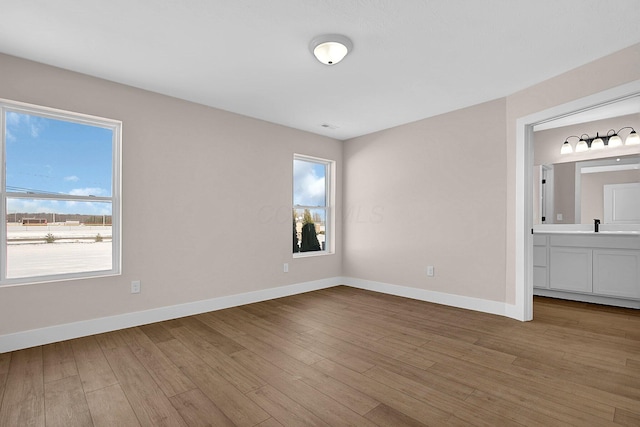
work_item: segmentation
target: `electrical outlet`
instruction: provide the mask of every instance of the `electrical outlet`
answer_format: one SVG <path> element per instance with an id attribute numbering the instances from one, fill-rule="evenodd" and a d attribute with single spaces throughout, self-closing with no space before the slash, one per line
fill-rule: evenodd
<path id="1" fill-rule="evenodd" d="M 284 273 L 288 273 L 289 271 L 289 265 L 288 263 L 284 263 L 283 267 L 283 271 Z"/>
<path id="2" fill-rule="evenodd" d="M 434 276 L 434 266 L 427 266 L 426 272 L 427 276 L 432 277 Z"/>
<path id="3" fill-rule="evenodd" d="M 141 282 L 138 280 L 136 280 L 131 282 L 131 292 L 132 294 L 136 293 L 140 293 L 141 289 Z"/>

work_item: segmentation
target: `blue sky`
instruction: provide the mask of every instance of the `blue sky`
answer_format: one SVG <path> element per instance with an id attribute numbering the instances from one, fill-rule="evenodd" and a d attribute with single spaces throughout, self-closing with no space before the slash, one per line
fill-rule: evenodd
<path id="1" fill-rule="evenodd" d="M 5 119 L 6 143 L 6 184 L 8 192 L 72 195 L 112 196 L 112 133 L 110 129 L 7 111 Z M 107 203 L 39 200 L 35 199 L 8 199 L 8 214 L 15 212 L 49 212 L 79 214 L 111 214 L 111 206 Z"/>
<path id="2" fill-rule="evenodd" d="M 325 165 L 313 162 L 298 160 L 294 160 L 294 176 L 293 201 L 294 205 L 313 206 L 325 206 Z"/>

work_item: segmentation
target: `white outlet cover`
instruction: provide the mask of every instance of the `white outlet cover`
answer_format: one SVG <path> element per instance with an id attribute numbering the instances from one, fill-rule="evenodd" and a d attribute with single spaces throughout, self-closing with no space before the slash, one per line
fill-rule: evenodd
<path id="1" fill-rule="evenodd" d="M 141 282 L 139 280 L 137 281 L 132 281 L 131 284 L 131 293 L 140 293 L 141 286 Z"/>

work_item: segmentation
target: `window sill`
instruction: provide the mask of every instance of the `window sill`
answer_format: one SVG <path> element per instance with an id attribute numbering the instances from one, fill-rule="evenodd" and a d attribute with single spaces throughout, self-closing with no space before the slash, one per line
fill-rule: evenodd
<path id="1" fill-rule="evenodd" d="M 294 259 L 299 258 L 317 257 L 320 256 L 334 255 L 335 253 L 336 252 L 322 251 L 312 251 L 308 252 L 304 252 L 294 253 L 292 254 Z"/>

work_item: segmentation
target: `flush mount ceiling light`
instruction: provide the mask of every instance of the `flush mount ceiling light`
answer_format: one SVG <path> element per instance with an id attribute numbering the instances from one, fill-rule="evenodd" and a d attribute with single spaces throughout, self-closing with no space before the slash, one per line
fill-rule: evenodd
<path id="1" fill-rule="evenodd" d="M 332 34 L 315 37 L 309 45 L 311 51 L 320 62 L 326 65 L 334 65 L 341 61 L 353 48 L 353 44 L 350 39 L 343 35 Z"/>
<path id="2" fill-rule="evenodd" d="M 610 129 L 605 136 L 599 136 L 598 132 L 594 138 L 586 134 L 579 136 L 570 136 L 566 138 L 561 148 L 561 154 L 568 154 L 574 152 L 574 149 L 569 142 L 569 138 L 578 138 L 579 140 L 575 147 L 575 152 L 584 152 L 590 150 L 596 150 L 603 149 L 606 147 L 613 148 L 618 147 L 623 145 L 622 138 L 617 134 L 626 129 L 631 129 L 631 131 L 623 143 L 627 146 L 634 145 L 640 145 L 640 135 L 638 135 L 632 127 L 624 127 L 616 132 L 614 129 Z"/>

